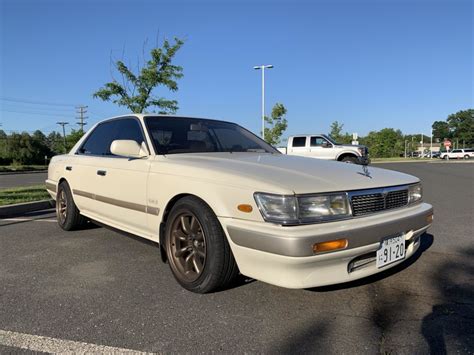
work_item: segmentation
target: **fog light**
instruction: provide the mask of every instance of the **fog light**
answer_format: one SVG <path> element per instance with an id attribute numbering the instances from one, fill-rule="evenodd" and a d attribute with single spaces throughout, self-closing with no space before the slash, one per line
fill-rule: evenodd
<path id="1" fill-rule="evenodd" d="M 327 241 L 313 244 L 313 252 L 315 253 L 345 249 L 348 245 L 348 240 L 346 239 L 338 239 L 340 240 Z"/>
<path id="2" fill-rule="evenodd" d="M 247 204 L 241 204 L 237 206 L 238 210 L 242 212 L 248 213 L 252 212 L 253 209 L 251 205 Z"/>

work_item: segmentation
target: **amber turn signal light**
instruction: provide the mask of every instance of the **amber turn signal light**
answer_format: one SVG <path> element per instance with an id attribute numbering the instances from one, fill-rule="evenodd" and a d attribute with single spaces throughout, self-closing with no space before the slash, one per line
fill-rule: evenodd
<path id="1" fill-rule="evenodd" d="M 433 221 L 433 214 L 431 214 L 427 216 L 426 219 L 427 223 L 432 223 Z"/>
<path id="2" fill-rule="evenodd" d="M 249 213 L 252 212 L 253 209 L 251 205 L 247 204 L 241 204 L 237 206 L 238 210 L 245 213 Z"/>
<path id="3" fill-rule="evenodd" d="M 339 239 L 337 240 L 328 241 L 317 243 L 316 242 L 313 246 L 313 252 L 315 253 L 331 251 L 342 249 L 345 249 L 348 245 L 348 240 L 346 239 Z"/>

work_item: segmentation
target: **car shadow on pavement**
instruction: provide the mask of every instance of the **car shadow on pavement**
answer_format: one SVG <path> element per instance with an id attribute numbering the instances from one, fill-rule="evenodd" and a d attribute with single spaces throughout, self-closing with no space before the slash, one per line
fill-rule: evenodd
<path id="1" fill-rule="evenodd" d="M 402 271 L 403 270 L 409 267 L 419 259 L 423 253 L 431 247 L 433 243 L 434 239 L 433 234 L 425 233 L 420 236 L 420 246 L 413 256 L 404 262 L 394 267 L 380 273 L 356 280 L 344 283 L 334 285 L 324 286 L 306 289 L 307 291 L 318 292 L 329 292 L 343 289 L 347 289 L 361 286 L 371 284 L 380 280 L 384 279 Z"/>
<path id="2" fill-rule="evenodd" d="M 437 354 L 460 353 L 470 354 L 474 353 L 474 246 L 469 249 L 460 252 L 461 257 L 451 258 L 440 265 L 433 271 L 432 278 L 432 283 L 437 286 L 442 302 L 433 305 L 431 313 L 424 317 L 422 321 L 421 332 L 429 347 L 431 354 Z"/>

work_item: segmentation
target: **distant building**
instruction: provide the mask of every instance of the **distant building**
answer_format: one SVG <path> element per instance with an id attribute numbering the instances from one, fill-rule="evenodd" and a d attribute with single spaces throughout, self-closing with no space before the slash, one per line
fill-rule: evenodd
<path id="1" fill-rule="evenodd" d="M 423 152 L 428 151 L 431 149 L 431 144 L 429 143 L 423 143 L 423 145 L 421 145 L 415 150 L 421 153 L 425 153 Z M 441 143 L 433 143 L 432 146 L 432 151 L 435 152 L 439 152 L 441 148 Z"/>

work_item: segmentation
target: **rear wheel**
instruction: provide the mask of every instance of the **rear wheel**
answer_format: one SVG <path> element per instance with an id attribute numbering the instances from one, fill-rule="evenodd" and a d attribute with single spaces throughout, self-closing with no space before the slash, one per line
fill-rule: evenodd
<path id="1" fill-rule="evenodd" d="M 466 154 L 464 157 L 465 161 L 466 160 L 470 159 L 470 156 Z"/>
<path id="2" fill-rule="evenodd" d="M 64 230 L 68 231 L 72 230 L 77 229 L 82 226 L 86 223 L 86 219 L 81 215 L 78 209 L 73 200 L 72 194 L 69 186 L 67 182 L 64 181 L 59 184 L 56 197 L 56 208 L 57 220 L 60 227 Z"/>
<path id="3" fill-rule="evenodd" d="M 198 293 L 206 293 L 225 288 L 235 277 L 238 273 L 238 269 L 225 235 L 216 216 L 206 203 L 195 197 L 185 197 L 175 204 L 171 211 L 166 224 L 165 237 L 165 246 L 171 270 L 176 280 L 187 290 Z"/>

